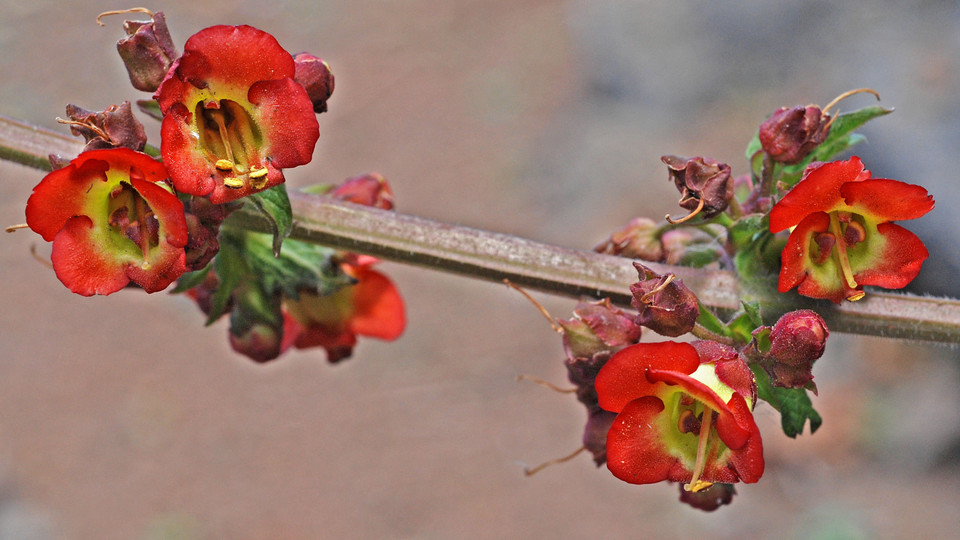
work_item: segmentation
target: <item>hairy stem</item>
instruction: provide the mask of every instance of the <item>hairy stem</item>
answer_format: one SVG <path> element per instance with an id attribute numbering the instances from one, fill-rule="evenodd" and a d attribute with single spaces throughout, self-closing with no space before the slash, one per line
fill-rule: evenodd
<path id="1" fill-rule="evenodd" d="M 608 297 L 615 303 L 629 308 L 632 297 L 628 286 L 639 279 L 630 259 L 551 245 L 504 234 L 464 227 L 334 200 L 293 190 L 290 195 L 295 220 L 291 238 L 471 277 L 500 282 L 506 279 L 520 286 L 566 296 Z M 805 299 L 794 294 L 776 294 L 773 276 L 769 282 L 741 284 L 733 272 L 644 263 L 659 274 L 673 273 L 695 292 L 703 304 L 728 314 L 738 309 L 741 296 L 761 302 L 764 318 L 773 321 L 782 313 L 798 308 L 813 308 L 825 318 L 831 331 L 939 342 L 960 343 L 960 301 L 899 294 L 870 292 L 862 301 L 838 305 Z M 50 170 L 46 157 L 50 153 L 73 158 L 83 146 L 77 140 L 0 116 L 0 157 L 39 169 Z M 233 223 L 255 230 L 270 232 L 269 222 L 247 204 Z"/>

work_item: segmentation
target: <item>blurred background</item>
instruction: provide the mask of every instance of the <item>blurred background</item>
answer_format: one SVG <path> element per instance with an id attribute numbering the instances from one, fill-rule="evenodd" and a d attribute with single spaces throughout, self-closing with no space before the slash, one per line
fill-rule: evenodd
<path id="1" fill-rule="evenodd" d="M 739 487 L 733 505 L 708 515 L 679 504 L 677 485 L 632 486 L 618 481 L 584 455 L 526 479 L 523 469 L 578 448 L 585 412 L 574 398 L 514 379 L 522 373 L 564 384 L 561 341 L 523 298 L 505 287 L 384 262 L 408 302 L 409 329 L 395 344 L 362 340 L 351 361 L 328 366 L 321 351 L 292 352 L 262 366 L 230 352 L 225 321 L 205 329 L 200 311 L 186 298 L 124 291 L 106 299 L 71 295 L 28 251 L 33 244 L 46 256 L 50 247 L 30 231 L 3 238 L 0 328 L 0 539 L 534 538 L 953 538 L 960 525 L 960 378 L 957 349 L 835 334 L 815 370 L 823 427 L 794 441 L 783 436 L 775 410 L 757 407 L 768 467 L 760 484 Z M 291 52 L 310 51 L 331 63 L 337 82 L 312 164 L 285 172 L 294 188 L 376 170 L 390 179 L 400 211 L 573 247 L 590 248 L 632 217 L 680 212 L 659 155 L 705 155 L 730 163 L 736 175 L 747 171 L 743 150 L 760 121 L 779 106 L 820 103 L 852 88 L 873 87 L 896 112 L 865 127 L 868 142 L 855 149 L 874 175 L 922 184 L 935 194 L 937 209 L 907 226 L 924 239 L 933 255 L 913 287 L 918 292 L 958 297 L 957 213 L 950 204 L 960 197 L 955 162 L 960 143 L 960 9 L 954 1 L 818 1 L 410 0 L 154 2 L 146 7 L 164 11 L 178 47 L 194 32 L 213 24 L 250 24 L 272 33 Z M 66 133 L 55 121 L 69 102 L 97 111 L 126 99 L 148 98 L 130 87 L 115 48 L 124 16 L 94 24 L 97 13 L 129 6 L 90 0 L 0 0 L 0 113 Z M 42 173 L 3 161 L 0 166 L 0 214 L 5 225 L 24 222 L 23 205 Z M 569 316 L 574 300 L 535 295 L 557 317 Z M 841 103 L 840 111 L 874 103 L 863 94 Z M 143 118 L 156 143 L 157 125 Z"/>

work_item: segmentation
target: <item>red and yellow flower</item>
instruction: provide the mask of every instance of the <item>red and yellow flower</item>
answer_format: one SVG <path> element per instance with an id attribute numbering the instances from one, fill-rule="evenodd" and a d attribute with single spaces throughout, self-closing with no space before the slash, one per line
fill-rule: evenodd
<path id="1" fill-rule="evenodd" d="M 145 154 L 126 148 L 85 151 L 65 167 L 51 172 L 35 187 L 26 205 L 27 225 L 47 241 L 53 242 L 51 259 L 57 276 L 72 292 L 87 296 L 97 294 L 108 295 L 121 289 L 132 281 L 150 292 L 161 291 L 185 271 L 185 248 L 188 239 L 183 205 L 165 182 L 168 176 L 165 166 Z"/>
<path id="2" fill-rule="evenodd" d="M 933 199 L 923 187 L 889 179 L 871 178 L 870 171 L 864 169 L 859 158 L 853 156 L 850 160 L 816 164 L 808 168 L 802 180 L 772 208 L 769 220 L 770 231 L 776 233 L 793 227 L 782 255 L 782 263 L 778 288 L 783 293 L 797 286 L 800 295 L 829 299 L 837 304 L 844 299 L 857 300 L 864 296 L 863 285 L 871 285 L 892 288 L 902 288 L 915 278 L 928 254 L 923 242 L 912 233 L 891 221 L 918 218 L 930 211 L 934 205 Z"/>
<path id="3" fill-rule="evenodd" d="M 319 295 L 303 291 L 296 300 L 283 298 L 285 316 L 283 350 L 292 345 L 298 348 L 324 347 L 330 362 L 336 362 L 349 357 L 357 341 L 357 334 L 389 341 L 398 338 L 404 330 L 406 324 L 404 303 L 398 290 L 386 276 L 370 268 L 378 260 L 368 256 L 350 256 L 350 260 L 341 265 L 344 271 L 356 280 L 355 284 L 343 288 L 333 294 Z"/>
<path id="4" fill-rule="evenodd" d="M 175 187 L 179 192 L 200 196 L 208 196 L 213 203 L 220 204 L 276 186 L 284 181 L 281 169 L 305 164 L 310 161 L 319 133 L 318 124 L 311 101 L 302 85 L 294 80 L 296 70 L 293 58 L 270 34 L 249 26 L 215 26 L 202 30 L 187 40 L 182 54 L 154 95 L 163 113 L 161 152 Z"/>
<path id="5" fill-rule="evenodd" d="M 697 492 L 717 483 L 756 482 L 763 474 L 764 464 L 760 434 L 751 412 L 756 400 L 756 387 L 752 373 L 736 349 L 713 342 L 682 343 L 662 342 L 631 345 L 615 354 L 600 371 L 595 382 L 600 407 L 618 414 L 607 435 L 607 467 L 617 478 L 637 485 L 666 481 L 685 482 L 685 489 Z"/>

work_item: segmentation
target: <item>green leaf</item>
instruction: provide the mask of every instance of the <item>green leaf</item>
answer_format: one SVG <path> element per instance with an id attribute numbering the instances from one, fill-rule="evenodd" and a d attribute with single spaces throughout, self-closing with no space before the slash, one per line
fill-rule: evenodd
<path id="1" fill-rule="evenodd" d="M 730 228 L 730 239 L 738 250 L 747 249 L 760 240 L 760 235 L 768 231 L 768 216 L 759 214 L 749 214 L 737 220 Z"/>
<path id="2" fill-rule="evenodd" d="M 183 293 L 203 283 L 212 267 L 212 264 L 208 264 L 207 266 L 200 270 L 183 274 L 178 280 L 175 288 L 171 292 L 172 294 Z"/>
<path id="3" fill-rule="evenodd" d="M 729 337 L 729 331 L 726 325 L 711 311 L 701 303 L 698 303 L 700 313 L 696 322 L 701 326 L 713 333 L 721 336 L 725 336 Z"/>
<path id="4" fill-rule="evenodd" d="M 761 315 L 759 302 L 747 301 L 742 301 L 741 303 L 745 314 L 755 329 L 763 324 Z"/>
<path id="5" fill-rule="evenodd" d="M 760 366 L 752 365 L 751 368 L 755 374 L 758 388 L 758 398 L 767 402 L 781 413 L 781 426 L 786 435 L 793 438 L 802 433 L 805 425 L 809 421 L 811 435 L 822 425 L 822 419 L 814 408 L 806 390 L 802 388 L 785 388 L 773 387 L 767 374 Z"/>
<path id="6" fill-rule="evenodd" d="M 218 286 L 211 298 L 211 306 L 206 324 L 210 325 L 223 315 L 233 296 L 234 290 L 238 288 L 247 277 L 249 273 L 240 251 L 231 239 L 231 235 L 222 233 L 220 237 L 221 241 L 221 247 L 212 263 L 213 269 L 216 273 L 219 281 Z"/>
<path id="7" fill-rule="evenodd" d="M 139 110 L 145 114 L 156 120 L 161 121 L 163 120 L 163 115 L 158 102 L 152 99 L 150 100 L 136 100 L 136 104 Z"/>
<path id="8" fill-rule="evenodd" d="M 253 203 L 270 222 L 273 235 L 272 249 L 275 257 L 279 257 L 282 243 L 289 235 L 292 229 L 293 218 L 289 199 L 284 185 L 282 184 L 267 190 L 248 196 Z"/>
<path id="9" fill-rule="evenodd" d="M 299 298 L 299 290 L 308 290 L 320 295 L 329 294 L 353 283 L 353 279 L 342 273 L 333 258 L 336 252 L 330 248 L 292 240 L 288 240 L 282 253 L 278 258 L 273 255 L 270 236 L 259 233 L 245 233 L 244 256 L 252 273 L 259 280 L 264 291 L 268 293 L 280 292 L 287 297 L 293 299 Z"/>

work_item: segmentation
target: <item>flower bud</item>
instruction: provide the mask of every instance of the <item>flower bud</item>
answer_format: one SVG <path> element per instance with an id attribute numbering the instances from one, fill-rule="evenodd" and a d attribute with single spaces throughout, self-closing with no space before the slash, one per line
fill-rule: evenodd
<path id="1" fill-rule="evenodd" d="M 825 322 L 818 314 L 810 310 L 797 310 L 783 315 L 772 328 L 762 327 L 754 331 L 755 340 L 752 346 L 760 352 L 759 363 L 770 376 L 773 386 L 791 388 L 807 387 L 816 390 L 816 386 L 813 382 L 812 365 L 824 352 L 829 332 Z"/>
<path id="2" fill-rule="evenodd" d="M 700 157 L 689 158 L 667 155 L 660 158 L 668 166 L 669 178 L 681 193 L 680 206 L 689 211 L 694 212 L 702 205 L 700 212 L 708 219 L 724 211 L 733 195 L 733 185 L 731 179 L 731 170 L 728 164 L 718 162 L 712 159 Z"/>
<path id="3" fill-rule="evenodd" d="M 708 512 L 718 509 L 720 506 L 730 504 L 736 492 L 734 484 L 725 483 L 715 483 L 709 487 L 695 492 L 684 489 L 683 483 L 680 483 L 680 501 L 694 508 Z"/>
<path id="4" fill-rule="evenodd" d="M 294 80 L 304 87 L 314 107 L 314 111 L 318 114 L 328 111 L 326 101 L 331 97 L 334 90 L 334 77 L 329 66 L 324 60 L 305 52 L 294 55 L 296 70 Z"/>
<path id="5" fill-rule="evenodd" d="M 281 345 L 282 341 L 282 331 L 270 325 L 259 323 L 255 323 L 243 331 L 241 335 L 235 335 L 231 329 L 229 333 L 229 341 L 233 350 L 246 356 L 259 363 L 263 363 L 277 358 L 282 351 Z"/>
<path id="6" fill-rule="evenodd" d="M 228 205 L 213 205 L 207 198 L 190 196 L 184 201 L 185 214 L 187 225 L 188 240 L 186 248 L 186 259 L 187 271 L 199 270 L 205 267 L 219 251 L 219 242 L 218 238 L 220 226 L 227 215 L 240 206 Z"/>
<path id="7" fill-rule="evenodd" d="M 640 281 L 629 287 L 634 296 L 632 304 L 638 310 L 637 323 L 647 327 L 659 334 L 670 337 L 676 337 L 691 331 L 694 327 L 699 314 L 699 307 L 697 298 L 681 281 L 671 274 L 661 276 L 636 261 L 633 266 L 638 270 Z"/>
<path id="8" fill-rule="evenodd" d="M 378 208 L 386 210 L 392 210 L 394 206 L 394 198 L 388 183 L 384 177 L 376 172 L 349 178 L 338 186 L 329 191 L 328 195 L 337 199 L 349 202 Z"/>
<path id="9" fill-rule="evenodd" d="M 611 305 L 608 298 L 597 302 L 580 302 L 574 310 L 574 318 L 557 321 L 563 330 L 563 344 L 568 359 L 591 358 L 599 353 L 608 353 L 637 342 L 640 337 L 641 329 L 633 319 Z"/>
<path id="10" fill-rule="evenodd" d="M 84 137 L 86 144 L 83 151 L 121 147 L 126 147 L 136 151 L 142 151 L 145 146 L 147 138 L 143 125 L 133 114 L 130 102 L 125 101 L 118 105 L 112 105 L 103 111 L 96 112 L 87 110 L 72 104 L 66 105 L 66 111 L 69 121 L 60 121 L 70 125 L 71 132 L 75 135 Z"/>
<path id="11" fill-rule="evenodd" d="M 128 20 L 124 22 L 124 30 L 127 36 L 117 42 L 117 49 L 126 67 L 132 85 L 140 91 L 155 92 L 178 56 L 162 12 L 155 12 L 149 22 Z"/>
<path id="12" fill-rule="evenodd" d="M 664 254 L 663 246 L 658 236 L 658 224 L 651 219 L 644 217 L 638 217 L 629 222 L 625 227 L 612 234 L 608 240 L 593 249 L 598 252 L 662 263 Z"/>
<path id="13" fill-rule="evenodd" d="M 776 111 L 759 126 L 759 139 L 764 152 L 773 160 L 788 165 L 800 162 L 825 140 L 829 131 L 830 115 L 822 113 L 819 107 L 811 105 L 806 107 L 781 108 Z"/>

